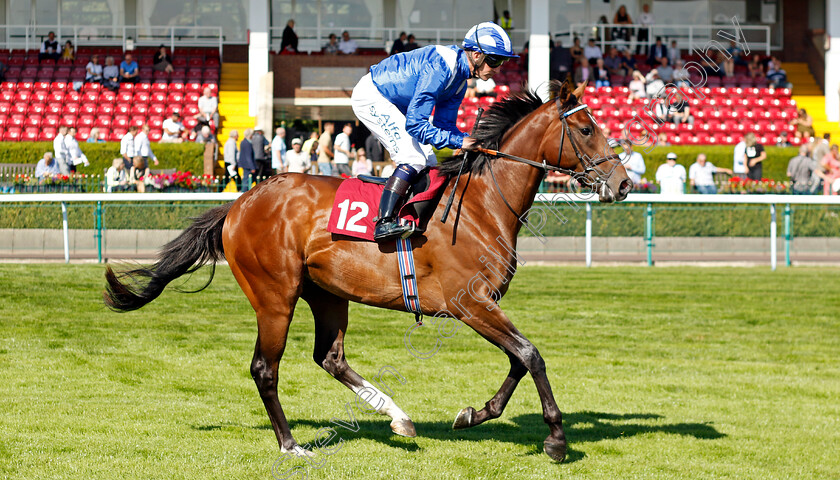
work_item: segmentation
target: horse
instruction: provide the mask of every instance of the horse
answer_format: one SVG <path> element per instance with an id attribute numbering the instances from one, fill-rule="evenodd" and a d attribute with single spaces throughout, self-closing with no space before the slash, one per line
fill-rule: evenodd
<path id="1" fill-rule="evenodd" d="M 177 237 L 163 247 L 154 265 L 116 273 L 107 266 L 104 302 L 115 311 L 134 311 L 158 297 L 168 283 L 203 266 L 225 260 L 256 313 L 257 337 L 250 370 L 282 452 L 301 456 L 313 454 L 295 442 L 277 394 L 278 372 L 295 306 L 299 298 L 309 303 L 315 322 L 314 362 L 356 394 L 368 387 L 380 398 L 376 412 L 391 417 L 391 431 L 402 436 L 417 436 L 411 418 L 389 397 L 353 370 L 345 359 L 344 344 L 350 301 L 405 312 L 394 241 L 382 244 L 359 241 L 329 233 L 326 227 L 340 178 L 290 173 L 273 176 L 231 203 L 211 209 L 199 217 Z M 521 378 L 529 372 L 538 388 L 544 419 L 550 430 L 542 448 L 551 459 L 563 462 L 567 446 L 560 413 L 547 377 L 545 363 L 536 347 L 516 327 L 497 305 L 493 308 L 462 291 L 477 291 L 496 302 L 507 290 L 516 268 L 515 247 L 522 216 L 532 205 L 546 170 L 567 172 L 598 192 L 600 202 L 623 201 L 633 185 L 594 118 L 583 104 L 584 86 L 574 89 L 570 83 L 551 82 L 554 100 L 545 102 L 528 88 L 495 103 L 480 120 L 473 135 L 481 146 L 499 148 L 488 154 L 469 154 L 462 160 L 443 161 L 439 167 L 448 177 L 444 195 L 454 190 L 458 200 L 453 223 L 435 222 L 418 241 L 414 251 L 421 310 L 427 316 L 441 311 L 465 323 L 509 357 L 510 369 L 498 392 L 479 410 L 467 406 L 458 413 L 452 428 L 470 428 L 500 416 Z M 492 264 L 481 252 L 500 238 L 513 248 L 499 250 L 507 265 Z M 481 272 L 486 280 L 480 285 L 466 285 L 474 272 Z"/>

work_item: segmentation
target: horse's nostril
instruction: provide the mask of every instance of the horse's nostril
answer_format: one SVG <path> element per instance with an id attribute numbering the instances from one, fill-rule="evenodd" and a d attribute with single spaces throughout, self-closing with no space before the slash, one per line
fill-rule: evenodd
<path id="1" fill-rule="evenodd" d="M 619 192 L 622 196 L 626 196 L 630 191 L 632 188 L 633 184 L 631 180 L 627 179 L 622 181 L 619 188 Z"/>

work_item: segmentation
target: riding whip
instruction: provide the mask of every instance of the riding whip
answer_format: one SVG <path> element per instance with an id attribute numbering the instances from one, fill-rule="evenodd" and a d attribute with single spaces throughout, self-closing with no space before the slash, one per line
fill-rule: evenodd
<path id="1" fill-rule="evenodd" d="M 462 160 L 456 180 L 449 197 L 442 215 L 441 220 L 442 223 L 446 223 L 447 218 L 452 205 L 459 181 L 462 174 L 464 166 L 467 160 L 468 151 L 464 151 L 462 155 Z M 478 128 L 479 122 L 484 110 L 479 107 L 471 135 L 474 136 Z"/>

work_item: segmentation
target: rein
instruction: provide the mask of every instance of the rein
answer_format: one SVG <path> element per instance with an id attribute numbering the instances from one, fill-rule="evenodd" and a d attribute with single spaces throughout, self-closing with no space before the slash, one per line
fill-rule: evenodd
<path id="1" fill-rule="evenodd" d="M 563 111 L 558 97 L 556 102 L 558 107 L 558 114 L 563 124 L 560 143 L 558 150 L 558 157 L 557 166 L 547 164 L 545 160 L 541 163 L 499 151 L 476 146 L 475 151 L 491 156 L 505 158 L 529 165 L 543 170 L 545 175 L 550 170 L 569 175 L 580 183 L 591 182 L 596 183 L 604 183 L 607 179 L 603 177 L 604 173 L 596 167 L 610 160 L 621 163 L 620 157 L 614 153 L 604 157 L 599 157 L 593 161 L 588 155 L 582 154 L 571 133 L 571 129 L 566 118 L 575 113 L 588 108 L 586 104 L 580 104 L 568 110 Z M 581 172 L 560 167 L 563 149 L 566 136 L 567 136 L 580 163 L 585 169 Z M 492 163 L 490 163 L 490 173 L 497 190 L 508 209 L 518 218 L 520 217 L 507 200 L 502 191 L 495 177 Z M 597 175 L 594 181 L 587 176 L 593 172 Z M 576 104 L 576 99 L 572 97 Z"/>

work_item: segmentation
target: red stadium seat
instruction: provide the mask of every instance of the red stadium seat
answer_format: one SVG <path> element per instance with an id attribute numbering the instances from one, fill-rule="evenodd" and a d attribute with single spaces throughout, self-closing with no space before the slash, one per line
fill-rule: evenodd
<path id="1" fill-rule="evenodd" d="M 159 142 L 161 140 L 162 136 L 162 130 L 156 129 L 152 130 L 149 131 L 148 137 L 151 141 L 155 142 Z"/>
<path id="2" fill-rule="evenodd" d="M 124 115 L 116 115 L 113 120 L 112 127 L 115 129 L 122 129 L 127 130 L 129 123 L 129 117 Z"/>
<path id="3" fill-rule="evenodd" d="M 210 88 L 211 92 L 212 95 L 217 96 L 218 94 L 218 85 L 214 82 L 210 82 L 208 83 L 204 83 L 202 86 L 202 92 L 203 94 L 203 89 L 208 88 Z"/>
<path id="4" fill-rule="evenodd" d="M 77 92 L 71 90 L 66 93 L 64 100 L 65 103 L 79 103 L 81 100 L 81 96 L 82 95 Z"/>
<path id="5" fill-rule="evenodd" d="M 116 104 L 115 105 L 114 114 L 117 115 L 127 115 L 130 113 L 131 109 L 131 105 L 128 103 L 118 103 Z"/>
<path id="6" fill-rule="evenodd" d="M 98 103 L 99 99 L 99 93 L 94 91 L 85 91 L 81 96 L 81 98 L 82 102 L 87 103 Z"/>
<path id="7" fill-rule="evenodd" d="M 172 113 L 176 112 L 180 113 L 183 117 L 185 116 L 184 112 L 184 108 L 179 104 L 166 104 L 164 114 L 167 118 L 171 117 Z"/>
<path id="8" fill-rule="evenodd" d="M 26 141 L 33 141 L 33 142 L 38 140 L 39 132 L 38 128 L 33 127 L 25 129 L 21 137 L 21 140 Z"/>
<path id="9" fill-rule="evenodd" d="M 29 115 L 44 115 L 46 112 L 46 103 L 34 103 L 29 106 L 27 113 Z"/>
<path id="10" fill-rule="evenodd" d="M 105 116 L 100 116 L 95 119 L 94 126 L 101 129 L 110 129 L 112 124 L 112 118 Z"/>
<path id="11" fill-rule="evenodd" d="M 53 114 L 48 114 L 42 118 L 42 127 L 58 127 L 60 120 L 60 116 Z"/>
<path id="12" fill-rule="evenodd" d="M 183 103 L 184 96 L 182 93 L 176 92 L 172 92 L 168 94 L 166 99 L 166 103 L 171 104 L 179 104 Z M 485 97 L 488 98 L 493 98 L 491 97 Z"/>
<path id="13" fill-rule="evenodd" d="M 3 102 L 1 103 L 0 104 L 0 114 L 7 115 L 11 113 L 12 107 L 12 103 Z"/>
<path id="14" fill-rule="evenodd" d="M 13 103 L 11 106 L 11 113 L 25 115 L 28 111 L 28 106 L 27 104 L 19 103 Z"/>
<path id="15" fill-rule="evenodd" d="M 14 101 L 15 103 L 19 103 L 28 104 L 30 99 L 32 95 L 30 91 L 19 91 L 15 94 Z"/>
<path id="16" fill-rule="evenodd" d="M 71 115 L 76 116 L 80 113 L 81 108 L 79 104 L 75 103 L 65 103 L 62 109 L 62 114 L 67 114 Z"/>
<path id="17" fill-rule="evenodd" d="M 113 92 L 109 90 L 103 90 L 99 95 L 98 103 L 113 103 L 116 101 L 117 95 Z"/>
<path id="18" fill-rule="evenodd" d="M 14 92 L 17 88 L 17 82 L 6 81 L 1 83 L 0 86 L 0 91 L 4 91 Z"/>
<path id="19" fill-rule="evenodd" d="M 68 88 L 68 83 L 60 81 L 56 82 L 51 82 L 49 90 L 55 92 L 65 92 Z"/>
<path id="20" fill-rule="evenodd" d="M 183 122 L 184 127 L 189 130 L 193 129 L 198 123 L 198 121 L 193 117 L 189 117 L 189 116 L 184 118 L 182 124 Z M 473 125 L 476 117 L 465 117 L 461 120 L 465 120 L 469 118 L 473 119 L 472 120 Z"/>
<path id="21" fill-rule="evenodd" d="M 79 141 L 86 142 L 89 137 L 91 129 L 90 127 L 77 127 L 77 137 Z"/>
<path id="22" fill-rule="evenodd" d="M 37 128 L 40 127 L 42 119 L 41 115 L 35 115 L 31 114 L 26 116 L 24 122 L 24 126 Z"/>
<path id="23" fill-rule="evenodd" d="M 96 115 L 97 105 L 92 103 L 84 103 L 80 105 L 79 113 L 82 115 Z"/>
<path id="24" fill-rule="evenodd" d="M 102 90 L 102 88 L 101 84 L 97 83 L 85 83 L 82 89 L 83 92 L 93 91 L 98 93 L 98 92 Z"/>
<path id="25" fill-rule="evenodd" d="M 135 93 L 140 92 L 147 92 L 147 93 L 151 91 L 151 84 L 142 82 L 140 83 L 134 84 L 134 91 Z"/>
<path id="26" fill-rule="evenodd" d="M 164 120 L 162 116 L 151 116 L 149 117 L 148 118 L 148 124 L 152 130 L 158 129 L 162 129 L 162 124 Z"/>
<path id="27" fill-rule="evenodd" d="M 18 127 L 14 127 L 7 129 L 3 137 L 4 141 L 20 141 L 22 133 L 22 129 Z"/>
<path id="28" fill-rule="evenodd" d="M 144 103 L 134 103 L 131 107 L 131 112 L 130 110 L 131 115 L 142 116 L 144 117 L 148 115 L 149 109 L 148 105 Z"/>
<path id="29" fill-rule="evenodd" d="M 149 115 L 159 116 L 163 116 L 166 106 L 162 103 L 154 103 L 150 105 L 149 110 Z"/>
<path id="30" fill-rule="evenodd" d="M 114 104 L 102 104 L 98 106 L 96 116 L 105 116 L 109 117 L 113 115 L 114 111 Z"/>
<path id="31" fill-rule="evenodd" d="M 170 83 L 168 86 L 168 92 L 174 92 L 185 93 L 185 86 L 183 83 L 177 82 L 175 83 Z"/>
<path id="32" fill-rule="evenodd" d="M 119 92 L 122 93 L 126 93 L 133 94 L 133 93 L 136 89 L 136 84 L 130 83 L 121 83 L 119 87 Z"/>
<path id="33" fill-rule="evenodd" d="M 63 126 L 71 127 L 75 126 L 77 120 L 77 116 L 74 114 L 65 114 L 61 116 L 60 125 Z"/>
<path id="34" fill-rule="evenodd" d="M 151 92 L 154 93 L 156 92 L 165 93 L 168 91 L 168 85 L 164 83 L 155 83 L 151 85 Z"/>
<path id="35" fill-rule="evenodd" d="M 131 126 L 142 127 L 146 122 L 146 117 L 144 116 L 132 116 L 129 121 L 129 125 Z"/>
<path id="36" fill-rule="evenodd" d="M 133 104 L 137 105 L 138 104 L 148 104 L 150 101 L 150 94 L 147 92 L 136 92 L 133 96 L 132 100 L 131 100 Z"/>
<path id="37" fill-rule="evenodd" d="M 193 82 L 189 82 L 185 84 L 185 88 L 186 92 L 194 92 L 199 93 L 200 96 L 203 92 L 202 84 L 201 83 Z"/>
<path id="38" fill-rule="evenodd" d="M 186 117 L 187 116 L 193 116 L 199 113 L 198 106 L 194 104 L 192 105 L 184 105 L 181 111 L 182 116 Z"/>
<path id="39" fill-rule="evenodd" d="M 167 100 L 167 96 L 164 92 L 154 91 L 150 96 L 150 103 L 155 104 L 159 103 L 162 104 L 166 102 Z"/>
<path id="40" fill-rule="evenodd" d="M 92 115 L 81 115 L 77 121 L 77 127 L 88 127 L 88 128 L 93 126 L 95 122 L 95 117 Z"/>
<path id="41" fill-rule="evenodd" d="M 121 140 L 123 136 L 127 133 L 127 128 L 119 128 L 112 130 L 109 136 L 109 141 L 113 142 L 117 142 Z"/>
<path id="42" fill-rule="evenodd" d="M 30 103 L 45 103 L 48 98 L 48 92 L 44 90 L 34 91 L 30 99 Z"/>
<path id="43" fill-rule="evenodd" d="M 57 133 L 56 128 L 52 127 L 48 127 L 46 128 L 42 128 L 40 132 L 39 139 L 41 141 L 52 141 L 55 137 Z"/>

